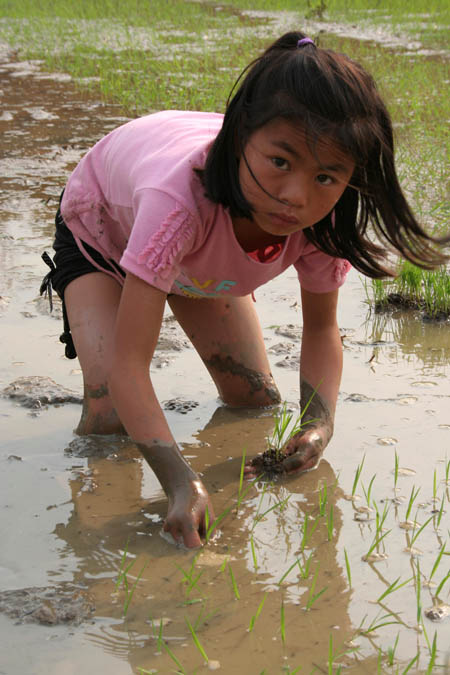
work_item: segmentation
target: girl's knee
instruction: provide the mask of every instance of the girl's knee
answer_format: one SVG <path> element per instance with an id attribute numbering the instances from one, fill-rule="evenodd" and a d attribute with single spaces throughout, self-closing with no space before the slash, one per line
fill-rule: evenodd
<path id="1" fill-rule="evenodd" d="M 220 395 L 224 403 L 232 407 L 249 407 L 253 408 L 273 406 L 279 404 L 281 400 L 280 393 L 271 374 L 257 371 L 247 368 L 240 364 L 225 359 L 216 364 L 214 379 Z"/>

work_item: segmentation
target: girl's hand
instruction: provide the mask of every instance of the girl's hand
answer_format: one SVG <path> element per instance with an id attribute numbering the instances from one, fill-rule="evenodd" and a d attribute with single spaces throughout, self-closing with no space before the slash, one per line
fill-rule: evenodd
<path id="1" fill-rule="evenodd" d="M 197 548 L 202 546 L 201 536 L 206 536 L 208 526 L 212 524 L 215 518 L 209 496 L 202 482 L 198 479 L 186 483 L 177 485 L 169 498 L 169 504 L 168 513 L 163 527 L 164 531 L 169 532 L 177 543 L 183 542 L 187 548 Z"/>
<path id="2" fill-rule="evenodd" d="M 315 467 L 318 463 L 326 446 L 331 438 L 332 434 L 332 427 L 328 419 L 327 421 L 316 421 L 309 424 L 302 430 L 292 437 L 286 444 L 282 450 L 284 454 L 284 458 L 281 462 L 281 475 L 286 474 L 293 474 L 307 471 Z M 247 479 L 252 480 L 264 473 L 264 470 L 250 460 L 246 464 L 244 468 L 244 474 Z"/>
<path id="3" fill-rule="evenodd" d="M 284 451 L 287 456 L 282 462 L 284 470 L 287 474 L 306 471 L 315 467 L 318 463 L 326 446 L 331 438 L 332 432 L 330 425 L 325 422 L 314 422 L 301 431 L 290 439 L 284 448 Z"/>

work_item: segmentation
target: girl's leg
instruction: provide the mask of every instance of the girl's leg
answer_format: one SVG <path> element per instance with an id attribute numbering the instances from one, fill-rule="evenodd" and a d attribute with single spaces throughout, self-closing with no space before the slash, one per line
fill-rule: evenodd
<path id="1" fill-rule="evenodd" d="M 224 402 L 233 407 L 259 407 L 273 405 L 280 402 L 280 395 L 272 376 L 266 353 L 260 325 L 251 296 L 210 299 L 193 299 L 171 295 L 168 300 L 174 314 L 206 365 L 217 387 L 219 394 Z"/>
<path id="2" fill-rule="evenodd" d="M 107 383 L 111 360 L 112 341 L 116 316 L 121 294 L 121 287 L 115 280 L 106 274 L 93 272 L 79 277 L 69 283 L 64 292 L 64 299 L 74 343 L 83 373 L 84 389 L 84 397 L 81 419 L 75 431 L 80 435 L 91 434 L 103 434 L 126 433 L 114 409 L 108 390 Z"/>

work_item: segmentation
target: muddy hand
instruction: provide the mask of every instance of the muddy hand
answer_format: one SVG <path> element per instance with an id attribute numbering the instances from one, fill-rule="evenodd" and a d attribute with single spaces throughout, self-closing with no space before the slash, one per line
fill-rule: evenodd
<path id="1" fill-rule="evenodd" d="M 183 542 L 187 548 L 197 548 L 202 546 L 201 536 L 205 536 L 208 524 L 212 524 L 215 518 L 213 510 L 207 491 L 200 480 L 195 480 L 186 484 L 177 486 L 169 499 L 168 513 L 163 527 L 164 531 L 169 532 L 177 543 Z"/>
<path id="2" fill-rule="evenodd" d="M 325 424 L 318 423 L 311 425 L 308 430 L 300 432 L 291 438 L 283 450 L 287 456 L 282 463 L 285 472 L 289 474 L 297 472 L 303 472 L 313 468 L 317 465 L 331 436 L 329 426 Z"/>
<path id="3" fill-rule="evenodd" d="M 188 549 L 202 546 L 201 535 L 206 535 L 208 524 L 212 524 L 215 518 L 212 506 L 207 491 L 199 478 L 182 455 L 176 443 L 154 439 L 144 443 L 139 441 L 137 445 L 159 480 L 169 500 L 168 512 L 163 529 L 171 534 L 176 542 L 183 543 Z"/>

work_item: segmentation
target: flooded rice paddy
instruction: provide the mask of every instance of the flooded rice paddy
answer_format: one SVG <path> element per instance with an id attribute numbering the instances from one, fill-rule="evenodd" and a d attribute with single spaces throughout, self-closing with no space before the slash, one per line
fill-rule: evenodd
<path id="1" fill-rule="evenodd" d="M 199 552 L 180 551 L 160 536 L 166 506 L 163 492 L 131 441 L 121 438 L 78 438 L 73 432 L 80 414 L 81 375 L 76 362 L 62 357 L 60 308 L 56 299 L 52 316 L 37 290 L 46 269 L 39 255 L 51 246 L 54 210 L 69 170 L 93 142 L 124 120 L 119 109 L 81 95 L 66 78 L 42 74 L 38 64 L 18 63 L 5 52 L 0 63 L 1 114 L 0 295 L 2 354 L 0 367 L 1 465 L 0 512 L 0 630 L 5 646 L 0 653 L 0 674 L 69 675 L 81 672 L 121 674 L 137 673 L 204 672 L 211 670 L 248 675 L 315 672 L 388 673 L 403 672 L 412 661 L 410 672 L 449 672 L 450 647 L 449 512 L 450 482 L 450 323 L 425 323 L 412 313 L 371 314 L 360 275 L 351 274 L 341 294 L 339 319 L 346 356 L 334 437 L 317 470 L 277 483 L 240 484 L 241 460 L 265 449 L 265 438 L 273 429 L 272 411 L 246 413 L 223 408 L 204 367 L 168 313 L 151 375 L 175 436 L 210 491 L 217 516 L 225 512 L 216 536 Z M 294 407 L 298 401 L 299 295 L 294 272 L 289 272 L 255 293 L 273 372 L 285 400 Z"/>

